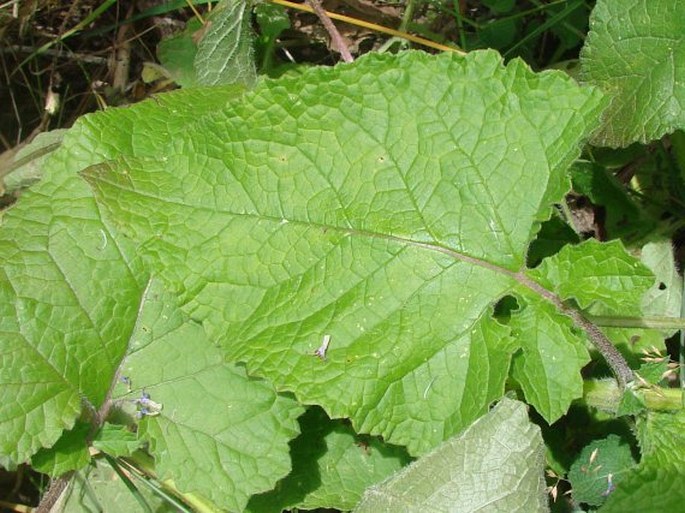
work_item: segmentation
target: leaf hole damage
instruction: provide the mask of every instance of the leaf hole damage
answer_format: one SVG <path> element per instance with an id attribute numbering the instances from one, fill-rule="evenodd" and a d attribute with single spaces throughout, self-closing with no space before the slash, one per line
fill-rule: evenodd
<path id="1" fill-rule="evenodd" d="M 508 324 L 512 314 L 521 309 L 521 306 L 516 298 L 511 295 L 505 295 L 495 303 L 493 311 L 493 317 L 503 324 Z"/>

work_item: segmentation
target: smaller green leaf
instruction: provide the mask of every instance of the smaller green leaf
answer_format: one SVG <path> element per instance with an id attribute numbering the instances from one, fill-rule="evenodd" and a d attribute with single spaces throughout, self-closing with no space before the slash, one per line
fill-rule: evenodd
<path id="1" fill-rule="evenodd" d="M 290 19 L 284 7 L 280 5 L 269 3 L 260 3 L 255 6 L 255 17 L 261 31 L 262 36 L 269 39 L 275 39 L 285 30 L 291 27 Z"/>
<path id="2" fill-rule="evenodd" d="M 539 428 L 528 420 L 525 404 L 505 398 L 487 414 L 476 421 L 461 434 L 446 441 L 424 456 L 383 483 L 366 491 L 356 513 L 376 513 L 382 511 L 431 511 L 468 513 L 477 511 L 502 512 L 524 511 L 530 513 L 548 511 L 543 475 L 544 464 L 543 443 Z"/>
<path id="3" fill-rule="evenodd" d="M 578 2 L 578 7 L 571 9 L 568 8 L 573 5 L 568 2 L 561 2 L 557 3 L 547 3 L 545 13 L 548 19 L 552 21 L 550 29 L 553 34 L 559 39 L 559 49 L 571 49 L 581 44 L 587 31 L 587 22 L 590 9 L 586 2 Z"/>
<path id="4" fill-rule="evenodd" d="M 568 476 L 572 486 L 574 500 L 579 503 L 583 503 L 593 506 L 600 506 L 618 483 L 624 478 L 626 471 L 635 465 L 630 446 L 617 435 L 609 435 L 606 439 L 595 441 L 585 447 L 576 461 L 571 467 Z"/>
<path id="5" fill-rule="evenodd" d="M 636 415 L 645 410 L 645 404 L 644 399 L 633 390 L 631 389 L 627 389 L 622 393 L 616 413 L 617 416 L 625 416 Z"/>
<path id="6" fill-rule="evenodd" d="M 478 33 L 478 42 L 479 46 L 493 48 L 502 50 L 512 44 L 519 35 L 520 27 L 520 20 L 513 18 L 499 18 L 483 25 Z"/>
<path id="7" fill-rule="evenodd" d="M 643 461 L 651 461 L 658 465 L 674 464 L 685 468 L 685 409 L 674 413 L 650 413 L 637 422 L 637 432 L 643 455 Z"/>
<path id="8" fill-rule="evenodd" d="M 129 456 L 140 447 L 141 444 L 136 435 L 127 426 L 114 425 L 106 422 L 94 439 L 92 444 L 94 448 L 115 457 L 125 456 Z"/>
<path id="9" fill-rule="evenodd" d="M 647 243 L 641 250 L 641 260 L 655 275 L 656 281 L 643 297 L 642 310 L 645 315 L 649 315 L 669 317 L 679 317 L 682 298 L 681 280 L 675 262 L 673 245 L 669 239 Z M 672 333 L 667 332 L 667 337 Z"/>
<path id="10" fill-rule="evenodd" d="M 685 126 L 685 68 L 681 64 L 685 55 L 683 24 L 685 17 L 685 2 L 670 0 L 598 0 L 590 18 L 590 30 L 581 53 L 582 75 L 585 81 L 598 85 L 612 96 L 612 102 L 604 117 L 604 127 L 593 137 L 596 145 L 625 146 L 635 141 L 648 142 Z"/>
<path id="11" fill-rule="evenodd" d="M 198 44 L 198 49 L 194 64 L 199 84 L 207 85 L 233 84 L 238 83 L 250 86 L 256 79 L 256 72 L 253 56 L 251 26 L 251 2 L 243 0 L 223 0 L 212 12 L 207 21 L 206 31 Z"/>
<path id="12" fill-rule="evenodd" d="M 536 267 L 545 258 L 553 255 L 557 253 L 566 245 L 579 243 L 580 239 L 574 230 L 563 220 L 558 215 L 554 215 L 547 221 L 542 224 L 540 230 L 530 246 L 527 255 L 527 265 L 529 268 Z"/>
<path id="13" fill-rule="evenodd" d="M 633 197 L 629 196 L 625 186 L 614 176 L 608 168 L 611 164 L 607 163 L 602 165 L 590 162 L 576 161 L 570 169 L 574 191 L 588 197 L 593 204 L 598 207 L 603 207 L 606 214 L 603 224 L 608 239 L 621 238 L 624 242 L 637 240 L 651 233 L 655 229 L 657 221 L 637 203 Z"/>
<path id="14" fill-rule="evenodd" d="M 639 306 L 645 292 L 652 286 L 654 279 L 650 270 L 627 252 L 619 241 L 601 243 L 592 238 L 576 246 L 566 246 L 556 255 L 547 259 L 537 268 L 528 272 L 531 277 L 547 288 L 555 291 L 564 299 L 575 299 L 582 309 L 587 309 L 596 302 L 622 315 L 640 314 Z"/>
<path id="15" fill-rule="evenodd" d="M 573 331 L 571 320 L 558 312 L 551 303 L 533 299 L 534 307 L 527 307 L 513 314 L 509 325 L 519 334 L 522 351 L 514 357 L 512 375 L 521 386 L 527 401 L 550 423 L 554 422 L 567 411 L 572 401 L 582 396 L 583 388 L 581 369 L 591 360 L 585 346 Z"/>
<path id="16" fill-rule="evenodd" d="M 499 14 L 506 13 L 510 11 L 514 8 L 515 4 L 515 0 L 483 0 L 483 4 L 495 13 Z"/>
<path id="17" fill-rule="evenodd" d="M 617 486 L 602 509 L 602 513 L 624 513 L 630 511 L 645 513 L 656 513 L 680 511 L 685 503 L 685 487 L 683 487 L 683 468 L 685 461 L 685 410 L 681 410 L 676 413 L 648 413 L 637 420 L 637 433 L 642 451 L 642 460 L 635 470 L 626 476 Z"/>
<path id="18" fill-rule="evenodd" d="M 339 420 L 330 420 L 323 410 L 313 406 L 300 419 L 301 435 L 291 442 L 291 455 L 293 462 L 293 470 L 287 477 L 279 482 L 273 491 L 253 497 L 248 505 L 247 510 L 254 513 L 278 511 L 295 508 L 302 509 L 331 508 L 341 510 L 349 510 L 357 504 L 366 488 L 383 480 L 409 462 L 409 457 L 403 449 L 385 444 L 377 438 L 356 435 L 349 423 Z"/>
<path id="19" fill-rule="evenodd" d="M 32 457 L 31 462 L 34 469 L 38 471 L 49 475 L 52 477 L 57 477 L 69 471 L 81 469 L 89 463 L 90 459 L 89 451 L 86 443 L 86 439 L 91 427 L 88 423 L 77 423 L 73 429 L 65 432 L 51 448 L 41 449 Z"/>
<path id="20" fill-rule="evenodd" d="M 193 18 L 187 24 L 186 28 L 180 33 L 164 39 L 157 45 L 157 55 L 161 63 L 178 85 L 185 88 L 199 85 L 194 66 L 195 58 L 197 54 L 197 46 L 194 40 L 195 36 L 202 26 L 197 18 Z"/>
<path id="21" fill-rule="evenodd" d="M 636 372 L 644 381 L 652 385 L 657 385 L 663 381 L 663 376 L 668 370 L 668 357 L 666 357 L 660 361 L 649 361 L 642 364 Z"/>

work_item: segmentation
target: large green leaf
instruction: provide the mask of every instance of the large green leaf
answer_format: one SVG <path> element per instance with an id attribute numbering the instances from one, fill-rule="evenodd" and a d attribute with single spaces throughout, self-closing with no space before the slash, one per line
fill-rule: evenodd
<path id="1" fill-rule="evenodd" d="M 460 435 L 445 442 L 385 482 L 368 490 L 354 513 L 371 513 L 383 511 L 406 512 L 422 511 L 463 513 L 484 511 L 493 512 L 548 512 L 543 474 L 544 464 L 543 440 L 539 428 L 529 421 L 525 405 L 505 398 L 488 413 Z"/>
<path id="2" fill-rule="evenodd" d="M 492 307 L 503 296 L 512 295 L 534 310 L 544 303 L 554 311 L 546 317 L 564 319 L 558 294 L 536 283 L 524 268 L 527 246 L 551 208 L 568 189 L 565 171 L 586 136 L 596 125 L 603 98 L 595 89 L 581 88 L 561 73 L 534 74 L 518 60 L 505 67 L 495 52 L 474 52 L 465 58 L 408 53 L 398 56 L 370 55 L 349 66 L 309 70 L 300 76 L 262 82 L 253 93 L 192 125 L 176 142 L 176 150 L 157 154 L 154 159 L 124 158 L 87 169 L 84 174 L 120 235 L 137 243 L 145 261 L 181 297 L 186 312 L 220 342 L 230 360 L 246 362 L 249 373 L 267 378 L 280 390 L 293 392 L 303 404 L 320 403 L 332 417 L 350 417 L 357 431 L 378 434 L 419 454 L 472 423 L 502 394 L 511 356 L 524 339 L 538 336 L 540 323 L 517 323 L 513 331 L 493 318 Z M 541 380 L 531 380 L 533 403 L 550 419 L 581 392 Z M 575 350 L 554 355 L 555 364 L 578 376 L 585 359 Z M 636 285 L 632 280 L 599 280 L 601 298 Z M 576 348 L 587 342 L 581 330 L 564 329 L 559 334 Z M 313 355 L 324 339 L 331 341 L 325 359 Z M 562 395 L 553 406 L 543 400 L 552 392 Z M 601 254 L 602 246 L 586 250 Z"/>
<path id="3" fill-rule="evenodd" d="M 581 56 L 583 80 L 601 86 L 611 96 L 611 104 L 605 113 L 602 129 L 594 137 L 594 144 L 616 147 L 627 146 L 634 141 L 647 142 L 685 127 L 685 36 L 683 28 L 685 17 L 685 3 L 671 0 L 598 0 L 590 19 L 590 29 Z"/>

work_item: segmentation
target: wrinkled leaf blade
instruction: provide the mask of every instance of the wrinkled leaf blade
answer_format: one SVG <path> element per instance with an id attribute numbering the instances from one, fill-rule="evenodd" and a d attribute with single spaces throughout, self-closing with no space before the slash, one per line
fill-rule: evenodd
<path id="1" fill-rule="evenodd" d="M 0 252 L 3 266 L 0 284 L 2 299 L 1 377 L 0 400 L 1 453 L 17 463 L 25 461 L 40 448 L 51 446 L 65 429 L 70 429 L 82 409 L 93 411 L 101 406 L 119 362 L 125 353 L 127 339 L 132 330 L 140 296 L 139 277 L 122 258 L 121 247 L 113 243 L 111 233 L 101 222 L 87 188 L 74 176 L 72 181 L 61 184 L 60 190 L 69 198 L 60 198 L 51 193 L 54 183 L 40 183 L 25 194 L 21 202 L 5 216 L 0 238 Z"/>

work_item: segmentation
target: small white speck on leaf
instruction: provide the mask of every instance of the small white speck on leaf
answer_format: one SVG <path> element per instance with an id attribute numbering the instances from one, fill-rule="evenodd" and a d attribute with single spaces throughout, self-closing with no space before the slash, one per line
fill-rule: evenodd
<path id="1" fill-rule="evenodd" d="M 428 384 L 423 393 L 423 399 L 425 400 L 427 397 L 427 395 L 434 382 L 436 381 L 437 377 L 433 377 L 433 378 Z"/>
<path id="2" fill-rule="evenodd" d="M 105 234 L 104 230 L 100 229 L 99 231 L 102 238 L 102 243 L 98 248 L 98 250 L 103 251 L 107 246 L 108 241 L 106 233 Z"/>
<path id="3" fill-rule="evenodd" d="M 331 336 L 331 335 L 326 334 L 328 335 L 324 335 L 321 345 L 314 353 L 315 356 L 317 356 L 323 360 L 327 359 L 326 358 L 326 354 L 329 344 L 330 344 Z"/>

